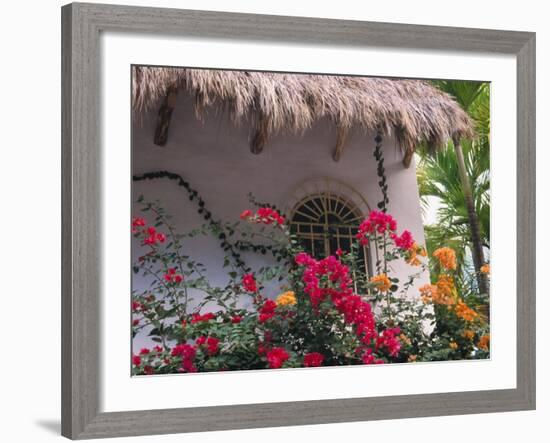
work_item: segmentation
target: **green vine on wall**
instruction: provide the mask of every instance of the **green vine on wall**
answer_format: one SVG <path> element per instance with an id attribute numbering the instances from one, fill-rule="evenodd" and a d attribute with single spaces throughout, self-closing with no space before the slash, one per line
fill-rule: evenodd
<path id="1" fill-rule="evenodd" d="M 212 232 L 216 232 L 221 247 L 223 251 L 229 253 L 236 266 L 243 270 L 245 273 L 251 270 L 246 264 L 240 252 L 252 252 L 264 255 L 270 252 L 275 258 L 279 262 L 286 257 L 283 251 L 270 245 L 255 244 L 249 241 L 238 240 L 233 243 L 229 241 L 228 237 L 231 237 L 235 232 L 231 229 L 225 229 L 221 221 L 214 220 L 211 212 L 206 207 L 205 201 L 199 194 L 197 190 L 193 189 L 187 181 L 179 174 L 167 171 L 156 171 L 133 176 L 133 181 L 153 180 L 165 178 L 177 182 L 178 186 L 183 187 L 187 193 L 189 200 L 197 203 L 198 208 L 198 212 L 209 226 Z M 249 198 L 252 204 L 259 206 L 263 205 L 250 195 Z"/>
<path id="2" fill-rule="evenodd" d="M 379 178 L 378 184 L 380 188 L 382 195 L 382 200 L 377 203 L 378 208 L 383 212 L 387 212 L 387 204 L 389 203 L 388 192 L 387 194 L 388 188 L 387 179 L 385 173 L 383 152 L 382 151 L 382 132 L 378 130 L 375 137 L 375 143 L 374 156 L 377 162 L 377 174 Z"/>

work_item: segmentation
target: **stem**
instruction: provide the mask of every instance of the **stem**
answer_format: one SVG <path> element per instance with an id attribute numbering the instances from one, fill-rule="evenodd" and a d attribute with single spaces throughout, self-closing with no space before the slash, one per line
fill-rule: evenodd
<path id="1" fill-rule="evenodd" d="M 467 209 L 471 234 L 473 258 L 480 293 L 485 294 L 489 294 L 489 287 L 486 275 L 481 272 L 481 267 L 485 262 L 481 237 L 479 221 L 475 209 L 474 201 L 469 179 L 467 173 L 462 148 L 458 139 L 453 139 L 453 143 L 455 150 L 457 161 L 458 170 Z"/>

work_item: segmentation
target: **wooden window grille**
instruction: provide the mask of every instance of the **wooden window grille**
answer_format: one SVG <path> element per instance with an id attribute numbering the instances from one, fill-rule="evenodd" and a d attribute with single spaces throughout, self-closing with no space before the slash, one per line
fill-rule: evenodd
<path id="1" fill-rule="evenodd" d="M 291 213 L 290 224 L 291 231 L 296 237 L 304 249 L 315 258 L 320 259 L 330 255 L 334 255 L 338 249 L 349 252 L 353 243 L 358 245 L 356 238 L 359 225 L 364 218 L 364 216 L 356 205 L 351 201 L 343 196 L 328 192 L 320 192 L 304 198 L 297 203 Z M 358 246 L 359 257 L 355 269 L 362 269 L 368 277 L 372 275 L 372 267 L 368 246 Z M 355 291 L 359 289 L 356 282 Z"/>

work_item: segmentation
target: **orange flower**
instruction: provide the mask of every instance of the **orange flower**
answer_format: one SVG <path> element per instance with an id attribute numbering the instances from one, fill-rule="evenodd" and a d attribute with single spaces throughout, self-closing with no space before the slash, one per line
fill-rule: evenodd
<path id="1" fill-rule="evenodd" d="M 422 263 L 418 257 L 426 257 L 427 255 L 425 248 L 419 245 L 415 242 L 414 242 L 412 246 L 408 250 L 408 252 L 407 263 L 413 266 L 420 266 Z"/>
<path id="2" fill-rule="evenodd" d="M 485 264 L 480 268 L 480 272 L 484 274 L 489 274 L 490 272 L 490 266 L 489 264 Z"/>
<path id="3" fill-rule="evenodd" d="M 484 335 L 480 338 L 478 343 L 477 346 L 481 349 L 485 351 L 489 351 L 490 336 L 491 335 L 487 334 L 485 335 Z"/>
<path id="4" fill-rule="evenodd" d="M 467 340 L 473 340 L 473 339 L 475 335 L 474 331 L 470 330 L 465 330 L 462 332 L 462 336 Z"/>
<path id="5" fill-rule="evenodd" d="M 417 358 L 417 355 L 410 355 L 408 358 L 408 362 L 416 362 Z"/>
<path id="6" fill-rule="evenodd" d="M 455 303 L 455 301 L 452 295 L 452 291 L 454 290 L 454 286 L 452 284 L 452 278 L 451 281 L 451 285 L 449 288 L 449 283 L 445 281 L 441 285 L 439 280 L 436 285 L 432 285 L 428 284 L 421 287 L 419 289 L 421 296 L 422 301 L 425 303 L 432 303 L 440 305 L 449 305 L 449 307 Z"/>
<path id="7" fill-rule="evenodd" d="M 437 298 L 437 286 L 428 284 L 425 285 L 419 288 L 420 294 L 421 294 L 421 298 L 424 303 L 430 303 L 434 302 L 434 299 Z"/>
<path id="8" fill-rule="evenodd" d="M 421 298 L 424 303 L 432 303 L 440 305 L 445 305 L 449 306 L 455 304 L 455 300 L 454 296 L 455 292 L 454 282 L 452 277 L 444 274 L 441 274 L 435 285 L 425 285 L 420 288 Z"/>
<path id="9" fill-rule="evenodd" d="M 439 293 L 440 292 L 442 297 L 447 298 L 452 298 L 455 290 L 454 283 L 452 276 L 441 274 L 438 279 L 436 283 L 437 288 Z"/>
<path id="10" fill-rule="evenodd" d="M 454 250 L 445 246 L 434 251 L 433 256 L 438 259 L 439 263 L 440 263 L 441 267 L 447 270 L 455 270 L 457 265 L 456 262 L 456 255 Z"/>
<path id="11" fill-rule="evenodd" d="M 458 348 L 458 344 L 456 342 L 452 341 L 453 342 L 450 342 L 449 346 L 451 349 L 456 350 Z"/>
<path id="12" fill-rule="evenodd" d="M 373 276 L 370 280 L 371 283 L 375 284 L 376 288 L 381 292 L 388 292 L 391 286 L 391 282 L 386 274 L 378 274 L 380 275 Z"/>
<path id="13" fill-rule="evenodd" d="M 399 336 L 400 341 L 405 344 L 407 345 L 411 345 L 412 342 L 411 341 L 404 333 L 401 333 Z"/>
<path id="14" fill-rule="evenodd" d="M 455 309 L 455 312 L 458 317 L 463 319 L 468 322 L 472 322 L 478 315 L 475 311 L 470 308 L 461 300 L 459 300 L 457 305 Z"/>
<path id="15" fill-rule="evenodd" d="M 277 297 L 276 302 L 277 306 L 281 306 L 292 305 L 296 304 L 296 300 L 295 293 L 292 291 L 288 291 L 281 294 Z"/>

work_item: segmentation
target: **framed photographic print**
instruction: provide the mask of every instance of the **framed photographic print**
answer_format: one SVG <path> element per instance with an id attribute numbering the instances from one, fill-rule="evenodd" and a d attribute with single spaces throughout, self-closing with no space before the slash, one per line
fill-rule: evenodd
<path id="1" fill-rule="evenodd" d="M 63 155 L 62 434 L 77 439 L 534 409 L 535 403 L 535 37 L 532 33 L 75 3 L 63 7 Z"/>

